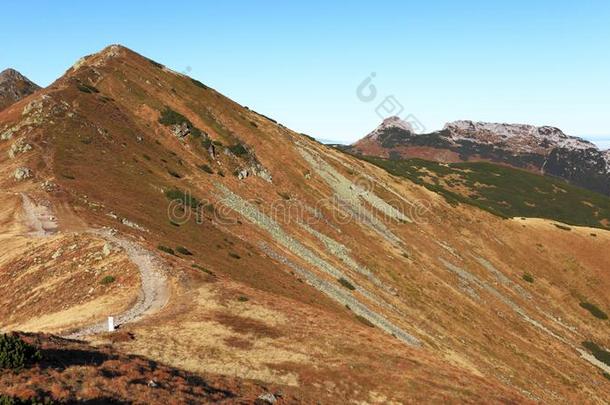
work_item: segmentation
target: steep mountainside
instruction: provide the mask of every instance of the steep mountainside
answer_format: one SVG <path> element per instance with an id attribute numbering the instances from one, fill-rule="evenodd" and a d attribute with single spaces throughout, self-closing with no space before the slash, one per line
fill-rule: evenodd
<path id="1" fill-rule="evenodd" d="M 610 400 L 608 319 L 610 280 L 608 276 L 610 231 L 580 227 L 560 229 L 556 222 L 537 219 L 504 219 L 469 205 L 454 206 L 442 196 L 421 185 L 307 138 L 225 97 L 213 89 L 116 44 L 80 60 L 52 85 L 0 113 L 0 241 L 0 272 L 16 300 L 2 302 L 11 321 L 0 316 L 0 329 L 51 333 L 90 340 L 93 345 L 111 344 L 117 353 L 138 355 L 208 378 L 219 375 L 292 393 L 280 401 L 314 403 L 468 402 L 473 403 L 585 402 L 602 403 Z M 121 332 L 101 333 L 106 316 L 116 316 Z"/>
<path id="2" fill-rule="evenodd" d="M 592 143 L 583 139 L 566 135 L 557 128 L 547 126 L 539 127 L 528 125 L 487 123 L 467 121 L 457 121 L 446 124 L 443 130 L 427 134 L 416 134 L 396 116 L 387 119 L 374 131 L 350 147 L 350 151 L 364 155 L 391 158 L 419 158 L 441 162 L 482 161 L 494 162 L 566 179 L 572 183 L 610 196 L 610 156 L 608 151 L 601 151 Z"/>
<path id="3" fill-rule="evenodd" d="M 13 69 L 6 69 L 0 73 L 0 110 L 2 110 L 25 97 L 39 90 L 40 87 Z"/>

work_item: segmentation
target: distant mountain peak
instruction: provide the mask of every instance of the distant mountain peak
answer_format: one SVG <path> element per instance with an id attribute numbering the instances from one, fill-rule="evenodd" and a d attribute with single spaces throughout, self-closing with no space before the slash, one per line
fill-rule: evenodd
<path id="1" fill-rule="evenodd" d="M 386 119 L 373 131 L 349 147 L 358 153 L 366 155 L 395 158 L 407 158 L 414 157 L 445 162 L 474 161 L 489 161 L 526 169 L 563 178 L 581 186 L 610 195 L 610 152 L 601 150 L 593 143 L 581 138 L 567 135 L 561 129 L 551 126 L 539 126 L 519 124 L 480 122 L 469 120 L 460 120 L 447 123 L 442 130 L 426 134 L 416 134 L 410 124 L 397 117 L 391 117 Z"/>
<path id="2" fill-rule="evenodd" d="M 4 109 L 25 97 L 26 97 L 40 89 L 40 87 L 16 70 L 9 67 L 0 73 L 0 110 Z"/>
<path id="3" fill-rule="evenodd" d="M 382 133 L 389 129 L 394 128 L 412 133 L 414 132 L 412 125 L 406 121 L 397 116 L 390 116 L 392 117 L 385 118 L 379 126 L 373 131 L 366 136 L 366 138 L 376 139 Z"/>

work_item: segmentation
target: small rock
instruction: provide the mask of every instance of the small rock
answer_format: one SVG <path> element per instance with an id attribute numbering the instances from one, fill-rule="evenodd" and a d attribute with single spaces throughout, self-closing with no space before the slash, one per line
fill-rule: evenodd
<path id="1" fill-rule="evenodd" d="M 158 387 L 158 384 L 153 380 L 149 380 L 147 385 L 149 386 L 147 387 L 154 388 Z"/>
<path id="2" fill-rule="evenodd" d="M 261 394 L 257 399 L 257 403 L 262 404 L 274 404 L 278 401 L 277 400 L 276 396 L 271 393 L 264 393 L 266 394 Z"/>
<path id="3" fill-rule="evenodd" d="M 57 185 L 51 181 L 47 180 L 42 183 L 41 184 L 41 188 L 46 192 L 52 192 L 56 190 L 57 189 Z"/>
<path id="4" fill-rule="evenodd" d="M 56 259 L 60 257 L 63 253 L 63 249 L 59 248 L 61 249 L 59 249 L 55 252 L 53 253 L 52 258 L 52 259 Z"/>
<path id="5" fill-rule="evenodd" d="M 106 257 L 110 256 L 110 255 L 112 252 L 112 248 L 110 244 L 109 243 L 105 243 L 102 250 L 102 254 Z"/>
<path id="6" fill-rule="evenodd" d="M 238 171 L 237 175 L 238 179 L 242 180 L 248 177 L 249 174 L 247 169 L 242 169 Z"/>
<path id="7" fill-rule="evenodd" d="M 22 181 L 33 177 L 32 171 L 28 168 L 24 167 L 20 167 L 15 170 L 14 175 L 15 180 L 20 181 Z"/>

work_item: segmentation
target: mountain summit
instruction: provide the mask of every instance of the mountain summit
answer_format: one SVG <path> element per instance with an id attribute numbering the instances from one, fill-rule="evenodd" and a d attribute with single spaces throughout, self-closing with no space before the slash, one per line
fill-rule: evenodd
<path id="1" fill-rule="evenodd" d="M 608 151 L 601 151 L 592 143 L 583 139 L 567 135 L 557 128 L 549 126 L 536 127 L 531 125 L 478 122 L 466 120 L 447 123 L 442 130 L 426 134 L 417 134 L 412 131 L 408 124 L 395 116 L 383 121 L 378 128 L 349 147 L 351 151 L 364 155 L 397 158 L 421 158 L 440 162 L 485 161 L 499 163 L 561 178 L 588 189 L 610 195 L 610 160 Z"/>
<path id="2" fill-rule="evenodd" d="M 25 97 L 39 90 L 41 88 L 17 71 L 10 68 L 0 72 L 0 110 L 4 109 Z"/>

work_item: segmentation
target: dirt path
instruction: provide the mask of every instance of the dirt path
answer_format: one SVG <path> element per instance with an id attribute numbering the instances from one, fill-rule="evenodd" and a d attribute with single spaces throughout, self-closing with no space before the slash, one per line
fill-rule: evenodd
<path id="1" fill-rule="evenodd" d="M 130 309 L 115 317 L 115 324 L 118 326 L 139 320 L 149 313 L 156 311 L 164 307 L 168 300 L 169 294 L 169 290 L 166 278 L 162 272 L 159 262 L 155 255 L 129 239 L 112 234 L 110 231 L 92 231 L 93 234 L 97 235 L 114 244 L 119 246 L 125 251 L 129 258 L 139 269 L 141 280 L 141 290 L 137 301 Z M 68 338 L 79 338 L 107 331 L 107 319 L 102 322 L 82 328 L 65 336 Z"/>
<path id="2" fill-rule="evenodd" d="M 139 296 L 135 304 L 123 313 L 114 316 L 116 326 L 136 321 L 148 314 L 164 307 L 168 300 L 169 290 L 166 277 L 163 273 L 161 264 L 155 255 L 130 239 L 119 235 L 109 230 L 95 230 L 89 229 L 84 232 L 98 236 L 110 243 L 119 246 L 125 251 L 131 262 L 136 265 L 140 273 L 141 285 Z M 47 237 L 57 232 L 58 228 L 55 218 L 48 207 L 34 203 L 26 194 L 22 192 L 21 196 L 25 221 L 30 231 L 29 235 L 37 237 Z M 107 331 L 107 320 L 105 319 L 96 324 L 87 326 L 66 335 L 67 338 L 79 338 Z"/>

